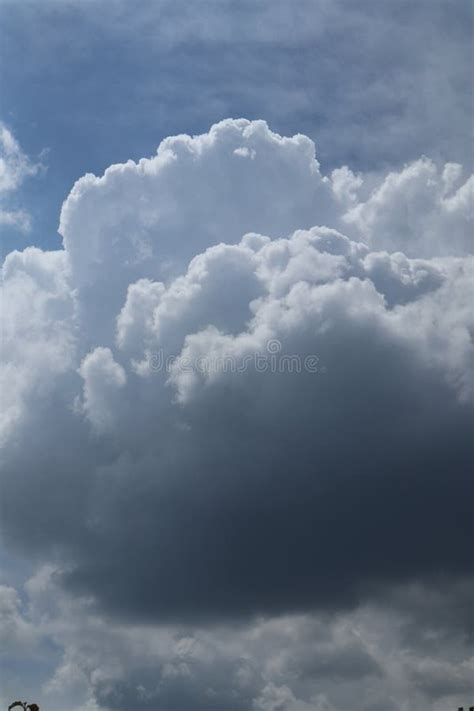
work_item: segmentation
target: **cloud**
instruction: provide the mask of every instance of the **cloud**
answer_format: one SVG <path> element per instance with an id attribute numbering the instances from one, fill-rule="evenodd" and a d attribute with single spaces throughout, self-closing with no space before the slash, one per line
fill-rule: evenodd
<path id="1" fill-rule="evenodd" d="M 405 167 L 400 173 L 390 173 L 365 202 L 361 202 L 350 209 L 344 217 L 345 222 L 356 226 L 365 240 L 375 247 L 392 250 L 401 249 L 409 256 L 462 255 L 473 251 L 472 224 L 472 210 L 474 194 L 474 178 L 462 179 L 462 166 L 450 163 L 445 164 L 443 171 L 439 171 L 434 163 L 427 159 L 422 159 Z M 348 178 L 339 177 L 334 184 L 336 190 L 348 189 L 346 185 Z"/>
<path id="2" fill-rule="evenodd" d="M 220 242 L 235 243 L 249 230 L 270 234 L 275 237 L 284 236 L 296 228 L 323 222 L 332 214 L 331 184 L 320 174 L 313 143 L 306 136 L 282 137 L 271 132 L 263 121 L 241 121 L 224 121 L 212 127 L 209 133 L 192 138 L 184 135 L 165 139 L 160 145 L 156 157 L 110 167 L 101 178 L 87 174 L 75 184 L 61 211 L 60 229 L 70 261 L 73 281 L 80 294 L 79 303 L 87 323 L 87 333 L 100 337 L 94 329 L 107 329 L 122 306 L 128 286 L 139 278 L 169 278 L 185 269 L 190 259 L 208 246 Z M 103 271 L 103 263 L 110 260 L 121 267 Z M 242 148 L 248 149 L 248 154 L 237 152 Z M 87 233 L 87 249 L 83 243 Z"/>
<path id="3" fill-rule="evenodd" d="M 22 210 L 12 211 L 0 210 L 0 224 L 6 225 L 11 227 L 15 227 L 21 231 L 26 232 L 30 231 L 31 225 L 31 221 L 30 217 L 28 213 Z"/>
<path id="4" fill-rule="evenodd" d="M 10 586 L 0 585 L 0 618 L 1 622 L 0 631 L 0 636 L 2 656 L 17 657 L 21 655 L 29 655 L 33 651 L 37 641 L 37 632 L 28 620 L 23 617 L 21 609 L 21 603 L 16 590 Z"/>
<path id="5" fill-rule="evenodd" d="M 110 429 L 113 425 L 116 408 L 122 405 L 120 398 L 117 398 L 118 391 L 126 385 L 126 375 L 124 370 L 114 359 L 110 349 L 99 347 L 87 355 L 80 367 L 79 372 L 84 381 L 84 400 L 83 409 L 85 414 L 95 428 L 99 431 Z"/>
<path id="6" fill-rule="evenodd" d="M 36 174 L 40 166 L 32 164 L 28 158 L 23 152 L 17 141 L 9 129 L 2 122 L 0 125 L 0 192 L 4 193 L 18 188 L 27 176 Z"/>
<path id="7" fill-rule="evenodd" d="M 306 613 L 254 619 L 237 624 L 227 623 L 211 626 L 189 625 L 125 624 L 120 620 L 103 620 L 87 599 L 71 598 L 58 586 L 57 573 L 51 568 L 41 568 L 26 585 L 29 623 L 35 625 L 45 651 L 52 646 L 60 652 L 54 669 L 37 698 L 48 708 L 74 707 L 74 711 L 105 708 L 111 711 L 125 711 L 139 704 L 145 708 L 181 711 L 191 708 L 251 711 L 273 709 L 289 711 L 342 711 L 350 705 L 357 711 L 400 709 L 415 704 L 417 708 L 443 711 L 446 706 L 460 706 L 472 691 L 469 674 L 472 663 L 472 650 L 455 624 L 448 639 L 444 623 L 439 624 L 438 610 L 453 609 L 452 600 L 460 592 L 449 585 L 442 587 L 433 595 L 428 588 L 401 586 L 397 591 L 386 589 L 378 601 L 341 614 Z M 419 620 L 416 598 L 424 600 L 425 620 Z M 466 593 L 473 593 L 468 584 Z"/>
<path id="8" fill-rule="evenodd" d="M 21 252 L 13 252 L 6 256 L 3 267 L 2 310 L 2 358 L 1 379 L 2 403 L 1 432 L 6 436 L 12 432 L 16 422 L 23 416 L 28 416 L 28 410 L 35 395 L 37 404 L 56 385 L 59 374 L 69 370 L 74 362 L 75 338 L 70 322 L 73 316 L 73 303 L 68 276 L 67 256 L 62 252 L 46 252 L 30 247 Z"/>
<path id="9" fill-rule="evenodd" d="M 4 207 L 7 203 L 8 196 L 20 188 L 25 179 L 38 173 L 42 167 L 39 163 L 35 164 L 30 161 L 9 129 L 0 120 L 0 224 L 16 228 L 24 232 L 29 232 L 31 225 L 30 215 L 23 209 L 12 210 Z"/>
<path id="10" fill-rule="evenodd" d="M 61 209 L 62 251 L 46 252 L 32 248 L 6 256 L 4 268 L 4 444 L 0 500 L 3 534 L 9 544 L 56 565 L 55 584 L 77 598 L 85 597 L 96 628 L 86 630 L 92 638 L 112 620 L 130 630 L 144 624 L 174 634 L 178 626 L 245 625 L 259 616 L 276 622 L 286 616 L 350 615 L 409 585 L 455 590 L 472 572 L 469 519 L 472 406 L 472 257 L 467 235 L 469 185 L 455 164 L 438 168 L 426 159 L 371 182 L 345 168 L 327 178 L 320 171 L 312 142 L 303 135 L 285 138 L 271 132 L 263 121 L 225 120 L 202 136 L 165 138 L 153 158 L 110 167 L 100 179 L 90 174 L 78 181 Z M 138 651 L 136 665 L 125 655 L 112 665 L 69 648 L 50 688 L 74 685 L 92 690 L 89 701 L 118 711 L 139 702 L 151 708 L 279 709 L 338 708 L 334 689 L 319 691 L 311 680 L 371 677 L 383 689 L 383 655 L 344 630 L 317 643 L 304 639 L 304 624 L 298 627 L 299 651 L 268 662 L 280 675 L 254 668 L 246 654 L 227 653 L 216 641 L 198 642 L 184 632 L 171 644 L 173 654 Z M 436 661 L 411 681 L 425 696 L 451 692 L 461 680 Z M 128 649 L 138 634 L 117 629 L 110 644 Z"/>

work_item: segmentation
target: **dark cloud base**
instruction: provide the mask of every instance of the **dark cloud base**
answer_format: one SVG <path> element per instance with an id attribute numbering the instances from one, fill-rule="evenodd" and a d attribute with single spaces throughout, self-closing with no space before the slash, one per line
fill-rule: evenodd
<path id="1" fill-rule="evenodd" d="M 94 595 L 105 612 L 131 618 L 184 620 L 353 606 L 362 601 L 373 585 L 464 576 L 472 570 L 472 447 L 470 443 L 472 407 L 459 404 L 436 372 L 421 375 L 414 357 L 379 342 L 373 331 L 357 341 L 344 329 L 344 340 L 335 332 L 322 362 L 331 363 L 324 374 L 248 375 L 244 390 L 234 384 L 209 389 L 194 410 L 188 407 L 187 426 L 169 424 L 152 448 L 139 455 L 140 437 L 150 441 L 158 421 L 145 422 L 146 430 L 136 436 L 132 450 L 121 449 L 117 458 L 112 441 L 89 451 L 89 465 L 81 456 L 80 439 L 68 442 L 67 415 L 63 413 L 61 448 L 43 440 L 35 455 L 36 473 L 34 481 L 19 464 L 4 480 L 2 520 L 12 539 L 29 547 L 64 551 L 61 557 L 69 571 L 63 574 L 63 584 L 73 592 Z M 372 384 L 360 401 L 358 381 Z M 352 344 L 350 366 L 346 361 L 345 338 Z M 31 496 L 41 497 L 41 506 L 31 509 Z M 300 353 L 317 343 L 299 343 Z M 366 360 L 368 338 L 373 361 Z M 71 461 L 71 446 L 79 458 Z"/>

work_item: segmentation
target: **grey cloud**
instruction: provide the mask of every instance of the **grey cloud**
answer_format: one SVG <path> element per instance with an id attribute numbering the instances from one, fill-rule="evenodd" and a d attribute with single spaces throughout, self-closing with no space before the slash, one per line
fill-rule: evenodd
<path id="1" fill-rule="evenodd" d="M 474 684 L 472 680 L 473 665 L 472 661 L 470 661 L 455 665 L 449 662 L 439 663 L 428 663 L 421 660 L 412 672 L 412 677 L 415 683 L 429 698 L 436 699 L 463 694 L 467 698 L 471 698 L 474 691 Z"/>
<path id="2" fill-rule="evenodd" d="M 94 594 L 106 610 L 146 617 L 220 616 L 321 606 L 353 606 L 374 584 L 447 573 L 464 576 L 471 568 L 469 507 L 471 406 L 465 398 L 463 339 L 451 354 L 450 329 L 458 327 L 454 314 L 465 289 L 455 269 L 450 276 L 438 274 L 444 285 L 401 308 L 386 310 L 383 298 L 369 281 L 351 277 L 322 284 L 298 281 L 290 266 L 292 259 L 304 267 L 313 252 L 350 249 L 350 242 L 333 232 L 300 233 L 289 241 L 294 253 L 282 261 L 271 281 L 281 285 L 279 269 L 292 273 L 296 283 L 280 296 L 257 300 L 250 330 L 233 335 L 206 329 L 184 337 L 183 353 L 193 356 L 220 353 L 243 357 L 248 351 L 263 351 L 269 337 L 280 339 L 283 354 L 316 355 L 325 370 L 317 373 L 259 373 L 253 368 L 242 374 L 182 372 L 162 373 L 126 372 L 105 348 L 98 348 L 83 361 L 80 371 L 85 381 L 82 405 L 60 409 L 45 430 L 34 411 L 24 436 L 39 427 L 41 447 L 35 450 L 35 479 L 27 475 L 30 452 L 14 452 L 4 484 L 4 500 L 16 503 L 3 513 L 8 532 L 27 544 L 61 547 L 69 561 L 63 577 L 67 587 Z M 24 530 L 16 523 L 30 492 L 54 482 L 52 503 L 29 515 L 29 525 Z M 193 322 L 185 308 L 168 314 L 175 334 Z M 442 303 L 446 346 L 430 315 L 435 297 Z M 274 264 L 279 245 L 262 241 L 262 263 Z M 163 314 L 157 311 L 145 341 L 153 345 L 153 336 L 162 334 Z M 186 300 L 187 282 L 180 281 L 181 304 L 193 309 L 196 302 Z M 358 247 L 343 268 L 351 272 L 350 259 L 361 269 Z M 205 279 L 213 280 L 212 259 L 204 270 Z M 342 273 L 339 255 L 335 254 L 336 275 Z M 435 327 L 438 353 L 431 347 Z M 76 379 L 62 393 L 69 396 Z M 173 389 L 180 396 L 181 404 L 174 402 Z M 213 250 L 228 259 L 221 246 Z M 96 433 L 80 417 L 81 410 Z M 109 431 L 102 438 L 104 421 Z"/>
<path id="3" fill-rule="evenodd" d="M 453 639 L 462 640 L 468 646 L 473 644 L 474 624 L 472 607 L 473 581 L 468 577 L 454 582 L 441 575 L 427 588 L 416 582 L 408 586 L 385 588 L 374 591 L 374 596 L 385 604 L 392 605 L 400 611 L 403 621 L 400 626 L 400 633 L 404 644 L 428 652 L 436 648 L 448 649 Z"/>
<path id="4" fill-rule="evenodd" d="M 315 645 L 313 649 L 304 650 L 302 656 L 293 659 L 291 665 L 295 674 L 302 677 L 327 678 L 335 680 L 359 679 L 365 676 L 381 674 L 380 668 L 374 659 L 364 650 L 355 644 L 349 644 L 339 649 L 336 645 Z"/>
<path id="5" fill-rule="evenodd" d="M 289 615 L 246 620 L 240 624 L 205 625 L 125 625 L 122 620 L 103 620 L 85 599 L 71 598 L 58 588 L 52 569 L 42 569 L 28 582 L 29 624 L 38 622 L 43 641 L 54 638 L 55 646 L 63 649 L 63 655 L 52 677 L 45 686 L 43 699 L 53 710 L 69 703 L 73 694 L 79 709 L 125 711 L 136 706 L 169 711 L 186 711 L 193 708 L 253 711 L 283 708 L 287 711 L 344 711 L 349 705 L 357 711 L 380 709 L 400 711 L 410 705 L 422 710 L 444 711 L 445 707 L 462 705 L 470 692 L 471 648 L 454 629 L 449 646 L 434 644 L 429 648 L 413 639 L 409 641 L 400 633 L 409 615 L 416 624 L 417 608 L 400 607 L 392 600 L 363 605 L 348 613 Z M 447 607 L 456 591 L 448 585 L 439 596 Z M 430 587 L 420 588 L 420 593 L 432 598 Z M 401 585 L 398 597 L 412 592 Z M 419 630 L 423 632 L 424 622 L 419 621 Z M 432 631 L 438 630 L 433 619 Z"/>
<path id="6" fill-rule="evenodd" d="M 62 210 L 63 251 L 13 253 L 4 261 L 5 361 L 1 372 L 7 397 L 0 501 L 3 534 L 11 549 L 55 564 L 56 594 L 86 599 L 89 641 L 72 642 L 62 624 L 58 632 L 67 648 L 57 683 L 71 675 L 89 689 L 91 703 L 121 711 L 140 699 L 147 707 L 333 710 L 344 705 L 349 690 L 371 689 L 360 708 L 386 702 L 388 688 L 400 706 L 399 673 L 406 679 L 403 656 L 391 667 L 391 652 L 343 630 L 306 640 L 300 624 L 293 650 L 299 672 L 284 655 L 257 665 L 258 649 L 236 653 L 218 639 L 198 647 L 197 657 L 155 651 L 178 624 L 212 631 L 234 623 L 236 630 L 297 614 L 330 619 L 361 615 L 364 606 L 390 617 L 387 601 L 394 601 L 400 632 L 393 644 L 435 660 L 424 667 L 418 658 L 413 691 L 424 702 L 445 692 L 455 698 L 465 687 L 420 633 L 420 619 L 436 629 L 436 639 L 448 642 L 453 658 L 467 660 L 459 621 L 466 615 L 466 590 L 472 573 L 472 258 L 464 237 L 467 197 L 463 193 L 449 208 L 452 228 L 462 239 L 429 231 L 443 208 L 429 191 L 427 227 L 404 254 L 406 233 L 395 252 L 385 251 L 400 229 L 391 188 L 397 184 L 395 204 L 410 205 L 418 217 L 420 200 L 405 192 L 407 169 L 382 179 L 367 199 L 353 198 L 351 210 L 370 203 L 370 246 L 341 234 L 347 210 L 314 159 L 314 146 L 308 138 L 272 135 L 265 123 L 229 120 L 212 128 L 208 135 L 171 138 L 162 143 L 155 159 L 113 166 L 100 178 L 88 175 L 77 183 Z M 444 180 L 451 188 L 461 173 L 427 166 L 436 197 Z M 318 365 L 298 372 L 279 371 L 278 358 L 309 358 Z M 198 368 L 200 359 L 248 364 L 242 371 Z M 152 369 L 152 356 L 180 356 L 191 365 Z M 91 654 L 90 643 L 111 624 L 106 650 Z M 415 186 L 422 182 L 426 165 L 412 164 Z M 253 356 L 263 354 L 271 364 L 262 372 Z M 424 591 L 439 591 L 422 611 Z"/>

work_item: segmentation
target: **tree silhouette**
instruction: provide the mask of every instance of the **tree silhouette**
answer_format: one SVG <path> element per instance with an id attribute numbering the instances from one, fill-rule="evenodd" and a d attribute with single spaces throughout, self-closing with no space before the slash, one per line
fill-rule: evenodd
<path id="1" fill-rule="evenodd" d="M 39 711 L 39 707 L 36 703 L 28 704 L 25 702 L 20 701 L 16 701 L 9 705 L 8 710 L 9 711 L 17 707 L 21 707 L 24 711 Z"/>

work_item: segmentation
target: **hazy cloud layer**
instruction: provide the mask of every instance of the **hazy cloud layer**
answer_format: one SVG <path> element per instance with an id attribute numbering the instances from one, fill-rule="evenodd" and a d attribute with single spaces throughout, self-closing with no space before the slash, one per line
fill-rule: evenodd
<path id="1" fill-rule="evenodd" d="M 23 209 L 13 209 L 9 202 L 13 193 L 18 190 L 26 178 L 37 174 L 42 165 L 32 163 L 22 150 L 19 144 L 9 129 L 0 120 L 0 225 L 13 227 L 27 233 L 30 228 L 30 215 Z"/>
<path id="2" fill-rule="evenodd" d="M 34 650 L 28 654 L 46 653 L 49 645 L 61 650 L 55 670 L 36 697 L 47 708 L 69 708 L 74 711 L 127 711 L 136 707 L 174 711 L 194 709 L 218 709 L 224 711 L 343 711 L 349 707 L 357 711 L 427 709 L 439 711 L 464 704 L 473 692 L 472 674 L 474 661 L 466 633 L 466 610 L 456 602 L 472 598 L 472 583 L 439 586 L 436 592 L 417 585 L 386 590 L 384 604 L 365 604 L 352 611 L 339 614 L 299 614 L 257 619 L 237 625 L 137 625 L 106 621 L 96 614 L 87 600 L 73 599 L 57 588 L 56 570 L 45 566 L 25 585 L 28 603 L 19 614 L 17 605 L 8 607 L 12 621 L 6 624 L 35 630 Z M 447 625 L 446 612 L 452 617 Z"/>
<path id="3" fill-rule="evenodd" d="M 97 658 L 84 651 L 77 627 L 67 643 L 63 626 L 58 633 L 67 652 L 51 684 L 60 687 L 70 678 L 102 708 L 125 710 L 141 700 L 145 708 L 179 710 L 198 708 L 308 711 L 341 709 L 356 689 L 367 689 L 359 709 L 405 708 L 408 684 L 423 704 L 458 698 L 468 688 L 469 656 L 458 622 L 465 612 L 464 590 L 472 570 L 471 540 L 472 314 L 472 179 L 456 164 L 438 165 L 424 158 L 373 182 L 345 167 L 323 176 L 309 137 L 281 138 L 263 123 L 241 120 L 217 123 L 206 135 L 166 138 L 153 158 L 111 166 L 102 177 L 81 177 L 62 206 L 61 225 L 65 250 L 50 253 L 33 248 L 9 254 L 4 263 L 3 390 L 1 513 L 5 541 L 55 566 L 54 587 L 64 606 L 72 604 L 64 591 L 90 601 L 79 614 L 102 630 L 105 614 L 117 628 Z M 419 630 L 407 623 L 393 653 L 343 625 L 393 594 L 398 616 L 418 608 L 418 590 L 441 590 L 455 612 L 436 622 L 436 635 L 453 635 L 457 658 L 423 654 Z M 176 632 L 178 622 L 203 630 L 204 640 Z M 403 661 L 403 644 L 414 645 L 410 665 Z M 135 629 L 154 636 L 148 647 Z M 47 580 L 32 581 L 32 596 Z M 176 642 L 166 644 L 166 625 Z M 8 591 L 6 607 L 16 617 Z"/>

